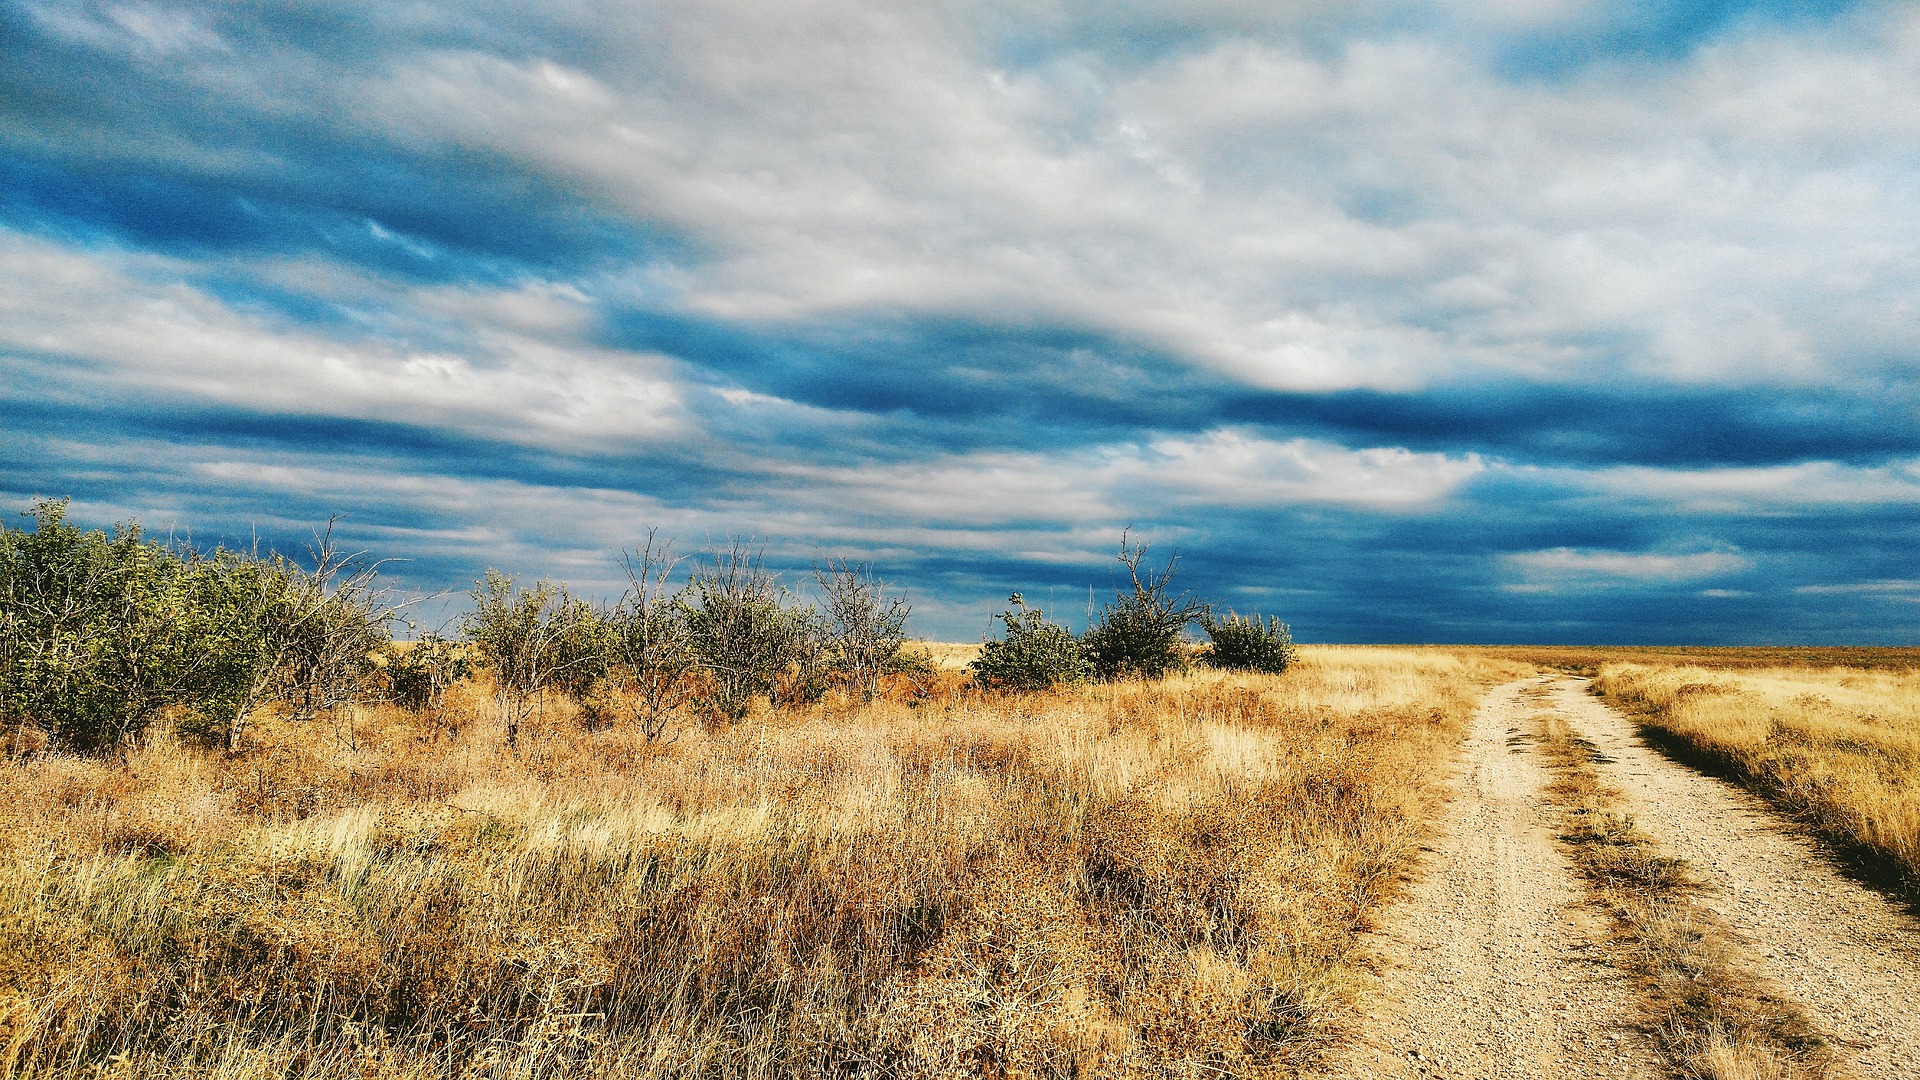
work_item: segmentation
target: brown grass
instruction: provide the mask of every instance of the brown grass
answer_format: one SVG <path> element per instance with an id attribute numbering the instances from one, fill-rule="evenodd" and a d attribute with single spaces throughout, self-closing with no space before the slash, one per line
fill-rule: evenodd
<path id="1" fill-rule="evenodd" d="M 1920 669 L 1866 671 L 1840 668 L 1767 668 L 1731 671 L 1684 665 L 1610 664 L 1602 668 L 1595 688 L 1638 719 L 1657 746 L 1695 762 L 1738 777 L 1857 857 L 1855 863 L 1914 902 L 1920 902 Z"/>
<path id="2" fill-rule="evenodd" d="M 1256 1076 L 1287 1072 L 1324 1037 L 1323 1018 L 1356 991 L 1354 936 L 1397 883 L 1434 807 L 1441 778 L 1482 687 L 1521 669 L 1433 650 L 1312 649 L 1282 678 L 1202 673 L 1153 685 L 1091 687 L 1028 697 L 981 696 L 944 682 L 929 700 L 758 714 L 733 728 L 691 731 L 670 746 L 647 745 L 619 730 L 583 734 L 556 708 L 509 753 L 486 722 L 423 731 L 402 713 L 369 711 L 348 732 L 321 724 L 266 724 L 247 753 L 230 757 L 159 739 L 110 762 L 36 754 L 0 761 L 0 1077 L 1100 1076 Z M 454 707 L 484 717 L 485 686 L 461 686 Z"/>
<path id="3" fill-rule="evenodd" d="M 1574 735 L 1557 715 L 1545 710 L 1533 718 L 1540 747 L 1555 775 L 1549 792 L 1561 815 L 1566 849 L 1614 926 L 1617 964 L 1639 980 L 1649 1025 L 1664 1053 L 1680 1074 L 1710 1080 L 1784 1080 L 1846 1076 L 1825 1040 L 1798 1006 L 1768 987 L 1749 964 L 1726 924 L 1695 900 L 1700 887 L 1683 863 L 1669 856 L 1619 808 L 1621 793 L 1599 777 L 1592 745 Z M 1533 691 L 1544 709 L 1544 693 Z"/>
<path id="4" fill-rule="evenodd" d="M 1474 646 L 1461 648 L 1466 654 L 1509 660 L 1591 676 L 1597 674 L 1603 665 L 1629 663 L 1656 665 L 1684 665 L 1715 670 L 1735 670 L 1792 667 L 1840 667 L 1864 670 L 1909 671 L 1920 670 L 1920 648 L 1910 647 L 1718 646 Z"/>

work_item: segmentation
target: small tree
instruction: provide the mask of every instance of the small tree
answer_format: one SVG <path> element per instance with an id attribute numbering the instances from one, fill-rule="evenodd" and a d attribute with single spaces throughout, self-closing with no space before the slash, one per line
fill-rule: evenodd
<path id="1" fill-rule="evenodd" d="M 722 552 L 713 553 L 706 567 L 693 573 L 688 590 L 675 600 L 695 654 L 706 674 L 703 701 L 720 715 L 735 721 L 745 716 L 754 696 L 766 695 L 774 705 L 817 697 L 825 685 L 819 621 L 811 606 L 793 605 L 760 554 L 736 539 Z"/>
<path id="2" fill-rule="evenodd" d="M 1275 674 L 1283 673 L 1298 657 L 1287 624 L 1271 617 L 1264 619 L 1258 614 L 1246 618 L 1230 611 L 1226 617 L 1217 619 L 1210 613 L 1201 615 L 1200 622 L 1213 641 L 1206 658 L 1209 664 L 1230 670 L 1249 670 Z"/>
<path id="3" fill-rule="evenodd" d="M 878 580 L 865 564 L 851 564 L 842 558 L 815 569 L 815 578 L 824 604 L 831 666 L 840 681 L 862 702 L 873 699 L 880 676 L 894 668 L 905 638 L 905 624 L 911 609 L 902 597 L 885 597 L 885 583 Z"/>
<path id="4" fill-rule="evenodd" d="M 576 666 L 593 660 L 592 652 L 579 647 L 591 608 L 572 597 L 563 585 L 544 580 L 529 588 L 516 588 L 510 577 L 490 568 L 472 592 L 475 608 L 462 619 L 462 629 L 494 677 L 498 713 L 508 746 L 515 745 L 521 724 L 543 700 L 543 696 Z"/>
<path id="5" fill-rule="evenodd" d="M 446 722 L 449 715 L 445 706 L 446 692 L 452 685 L 470 674 L 472 667 L 467 645 L 446 639 L 437 632 L 429 631 L 404 647 L 396 646 L 389 650 L 384 671 L 385 692 L 388 700 L 420 717 L 436 728 L 455 729 Z"/>
<path id="6" fill-rule="evenodd" d="M 388 628 L 399 614 L 388 593 L 376 587 L 378 564 L 369 560 L 365 552 L 343 552 L 333 540 L 333 520 L 308 548 L 313 570 L 288 567 L 288 591 L 294 601 L 293 619 L 286 629 L 286 649 L 278 671 L 279 693 L 292 707 L 295 718 L 308 719 L 322 712 L 332 713 L 360 699 L 373 683 L 374 656 L 392 640 Z"/>
<path id="7" fill-rule="evenodd" d="M 647 742 L 675 740 L 679 722 L 698 693 L 700 667 L 689 626 L 683 617 L 684 595 L 669 591 L 668 583 L 679 560 L 672 555 L 670 542 L 660 541 L 655 530 L 649 530 L 643 546 L 620 557 L 630 586 L 606 618 L 609 664 L 596 689 L 596 700 L 620 709 Z"/>
<path id="8" fill-rule="evenodd" d="M 1004 638 L 984 641 L 980 655 L 968 666 L 974 681 L 986 687 L 1024 691 L 1038 690 L 1059 684 L 1084 681 L 1093 670 L 1084 651 L 1069 629 L 1046 619 L 1043 610 L 1026 607 L 1022 595 L 1016 592 L 1008 599 L 1013 608 L 996 616 L 1004 625 Z"/>
<path id="9" fill-rule="evenodd" d="M 1187 668 L 1188 657 L 1183 635 L 1185 628 L 1209 610 L 1189 593 L 1173 594 L 1169 588 L 1177 567 L 1177 556 L 1169 558 L 1159 573 L 1141 569 L 1149 549 L 1147 544 L 1133 543 L 1124 531 L 1118 558 L 1129 574 L 1130 590 L 1117 595 L 1080 640 L 1096 672 L 1103 679 L 1134 677 L 1153 679 Z"/>
<path id="10" fill-rule="evenodd" d="M 195 636 L 198 620 L 183 558 L 173 549 L 144 539 L 137 524 L 120 525 L 111 533 L 82 530 L 66 522 L 67 500 L 45 500 L 32 507 L 33 530 L 0 527 L 0 725 L 34 724 L 44 728 L 62 744 L 81 751 L 100 751 L 142 731 L 160 711 L 200 693 L 215 656 Z"/>

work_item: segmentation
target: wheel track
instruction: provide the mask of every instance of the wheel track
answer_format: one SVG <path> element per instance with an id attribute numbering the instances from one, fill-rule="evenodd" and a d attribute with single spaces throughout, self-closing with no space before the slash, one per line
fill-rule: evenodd
<path id="1" fill-rule="evenodd" d="M 1586 890 L 1553 839 L 1544 768 L 1532 749 L 1524 719 L 1533 710 L 1520 695 L 1540 682 L 1530 679 L 1492 689 L 1474 718 L 1453 796 L 1409 894 L 1370 943 L 1381 967 L 1381 984 L 1345 1046 L 1323 1063 L 1323 1074 L 1334 1077 L 1609 1078 L 1664 1075 L 1650 1037 L 1633 1026 L 1635 1007 L 1631 983 L 1605 961 L 1596 942 L 1603 933 L 1599 920 L 1583 906 Z"/>
<path id="2" fill-rule="evenodd" d="M 1753 966 L 1798 1001 L 1821 1028 L 1840 1041 L 1855 1069 L 1864 1077 L 1909 1080 L 1920 1077 L 1920 923 L 1882 894 L 1848 878 L 1818 847 L 1747 791 L 1667 759 L 1645 744 L 1628 718 L 1586 693 L 1586 680 L 1554 679 L 1548 702 L 1573 730 L 1608 758 L 1595 766 L 1624 796 L 1623 807 L 1672 854 L 1686 860 L 1706 889 L 1702 902 L 1721 916 L 1747 946 Z"/>

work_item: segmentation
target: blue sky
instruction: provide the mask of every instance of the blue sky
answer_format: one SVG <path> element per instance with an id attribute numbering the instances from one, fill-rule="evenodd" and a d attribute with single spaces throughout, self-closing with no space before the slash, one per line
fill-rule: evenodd
<path id="1" fill-rule="evenodd" d="M 410 589 L 462 588 L 486 566 L 612 591 L 615 551 L 657 526 L 690 552 L 731 535 L 757 535 L 796 582 L 823 555 L 867 559 L 911 594 L 921 635 L 974 640 L 1014 589 L 1075 616 L 1114 585 L 1111 553 L 1124 526 L 1181 555 L 1187 584 L 1229 605 L 1282 615 L 1305 641 L 1920 643 L 1920 78 L 1920 8 L 1836 3 L 947 3 L 167 4 L 0 1 L 0 493 L 11 506 L 68 494 L 80 521 L 138 520 L 209 542 L 260 536 L 292 545 L 332 513 Z"/>

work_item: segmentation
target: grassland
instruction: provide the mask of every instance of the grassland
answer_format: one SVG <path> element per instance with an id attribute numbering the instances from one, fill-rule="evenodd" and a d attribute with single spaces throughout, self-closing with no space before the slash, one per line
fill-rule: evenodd
<path id="1" fill-rule="evenodd" d="M 1208 674 L 1018 696 L 980 695 L 949 675 L 928 697 L 757 712 L 746 721 L 647 744 L 620 728 L 584 733 L 561 706 L 526 726 L 512 751 L 491 726 L 484 683 L 455 687 L 452 724 L 426 728 L 397 710 L 360 710 L 347 722 L 263 723 L 233 755 L 155 737 L 111 760 L 17 753 L 0 766 L 0 1077 L 1099 1076 L 1256 1076 L 1288 1072 L 1327 1037 L 1326 1022 L 1356 991 L 1355 935 L 1394 892 L 1435 806 L 1446 767 L 1482 688 L 1526 670 L 1515 662 L 1441 651 L 1319 648 L 1283 677 Z"/>
<path id="2" fill-rule="evenodd" d="M 1857 857 L 1860 867 L 1900 891 L 1911 902 L 1920 901 L 1920 667 L 1792 667 L 1712 668 L 1691 663 L 1661 664 L 1609 662 L 1601 666 L 1595 689 L 1637 718 L 1658 746 L 1684 759 L 1735 776 Z"/>

